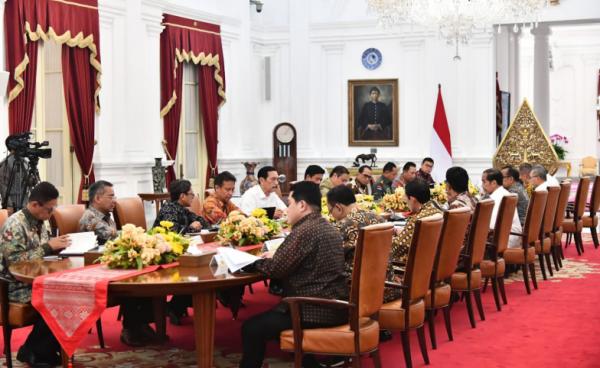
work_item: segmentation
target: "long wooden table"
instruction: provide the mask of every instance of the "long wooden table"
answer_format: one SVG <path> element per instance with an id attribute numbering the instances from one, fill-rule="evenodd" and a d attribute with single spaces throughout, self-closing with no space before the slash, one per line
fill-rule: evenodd
<path id="1" fill-rule="evenodd" d="M 215 297 L 216 289 L 247 284 L 262 280 L 264 277 L 259 274 L 230 274 L 218 276 L 213 275 L 214 270 L 210 266 L 190 267 L 183 267 L 179 266 L 160 270 L 123 280 L 110 283 L 108 290 L 109 296 L 120 297 L 124 296 L 133 297 L 158 297 L 170 295 L 192 295 L 194 314 L 194 323 L 197 363 L 198 367 L 207 368 L 213 368 L 214 329 L 215 325 Z M 84 266 L 83 257 L 75 257 L 67 259 L 52 261 L 31 261 L 15 263 L 9 267 L 10 272 L 18 280 L 25 283 L 33 283 L 34 277 Z"/>

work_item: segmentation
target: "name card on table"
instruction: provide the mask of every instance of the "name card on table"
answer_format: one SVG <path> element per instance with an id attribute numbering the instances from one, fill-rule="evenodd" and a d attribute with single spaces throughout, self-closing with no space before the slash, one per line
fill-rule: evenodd
<path id="1" fill-rule="evenodd" d="M 221 247 L 217 249 L 217 253 L 211 261 L 211 265 L 217 266 L 217 270 L 214 275 L 226 274 L 228 269 L 232 274 L 253 263 L 260 258 L 251 254 L 227 247 Z"/>

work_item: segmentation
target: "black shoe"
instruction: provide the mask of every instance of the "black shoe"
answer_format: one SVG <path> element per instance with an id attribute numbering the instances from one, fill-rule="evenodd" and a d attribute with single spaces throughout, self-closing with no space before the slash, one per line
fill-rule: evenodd
<path id="1" fill-rule="evenodd" d="M 135 347 L 141 347 L 146 345 L 146 342 L 142 336 L 139 330 L 128 328 L 123 328 L 120 337 L 121 342 L 128 346 Z"/>
<path id="2" fill-rule="evenodd" d="M 392 339 L 392 334 L 389 330 L 382 329 L 379 333 L 379 340 L 380 342 L 384 342 L 388 341 Z"/>
<path id="3" fill-rule="evenodd" d="M 151 328 L 148 324 L 144 324 L 139 327 L 139 333 L 141 338 L 143 342 L 149 343 L 153 343 L 158 341 L 158 336 L 152 327 Z"/>
<path id="4" fill-rule="evenodd" d="M 270 283 L 269 289 L 269 293 L 278 296 L 283 296 L 283 292 L 284 294 L 283 288 L 278 285 L 274 284 L 275 283 Z"/>
<path id="5" fill-rule="evenodd" d="M 24 345 L 18 350 L 17 356 L 17 360 L 28 365 L 33 368 L 48 368 L 57 366 L 62 364 L 60 356 L 54 355 L 54 357 L 47 357 L 44 359 L 36 355 Z"/>
<path id="6" fill-rule="evenodd" d="M 169 320 L 172 325 L 175 325 L 180 326 L 181 324 L 181 320 L 182 316 L 178 314 L 174 311 L 173 310 L 169 310 L 168 313 Z"/>

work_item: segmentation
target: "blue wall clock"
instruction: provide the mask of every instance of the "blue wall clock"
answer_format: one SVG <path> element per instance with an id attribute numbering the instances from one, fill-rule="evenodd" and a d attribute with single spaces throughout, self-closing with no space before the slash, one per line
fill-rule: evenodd
<path id="1" fill-rule="evenodd" d="M 378 68 L 382 62 L 382 54 L 378 49 L 374 48 L 368 48 L 363 52 L 362 57 L 362 63 L 365 68 L 369 70 L 373 70 Z"/>

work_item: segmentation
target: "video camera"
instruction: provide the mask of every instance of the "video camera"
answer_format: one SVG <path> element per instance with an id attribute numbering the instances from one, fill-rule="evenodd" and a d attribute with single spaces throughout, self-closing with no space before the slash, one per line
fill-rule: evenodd
<path id="1" fill-rule="evenodd" d="M 6 140 L 6 146 L 9 151 L 13 151 L 15 156 L 20 157 L 26 157 L 30 160 L 36 160 L 40 158 L 47 159 L 51 158 L 52 152 L 51 148 L 41 148 L 49 145 L 49 141 L 37 142 L 30 142 L 31 132 L 24 133 L 11 135 Z"/>

